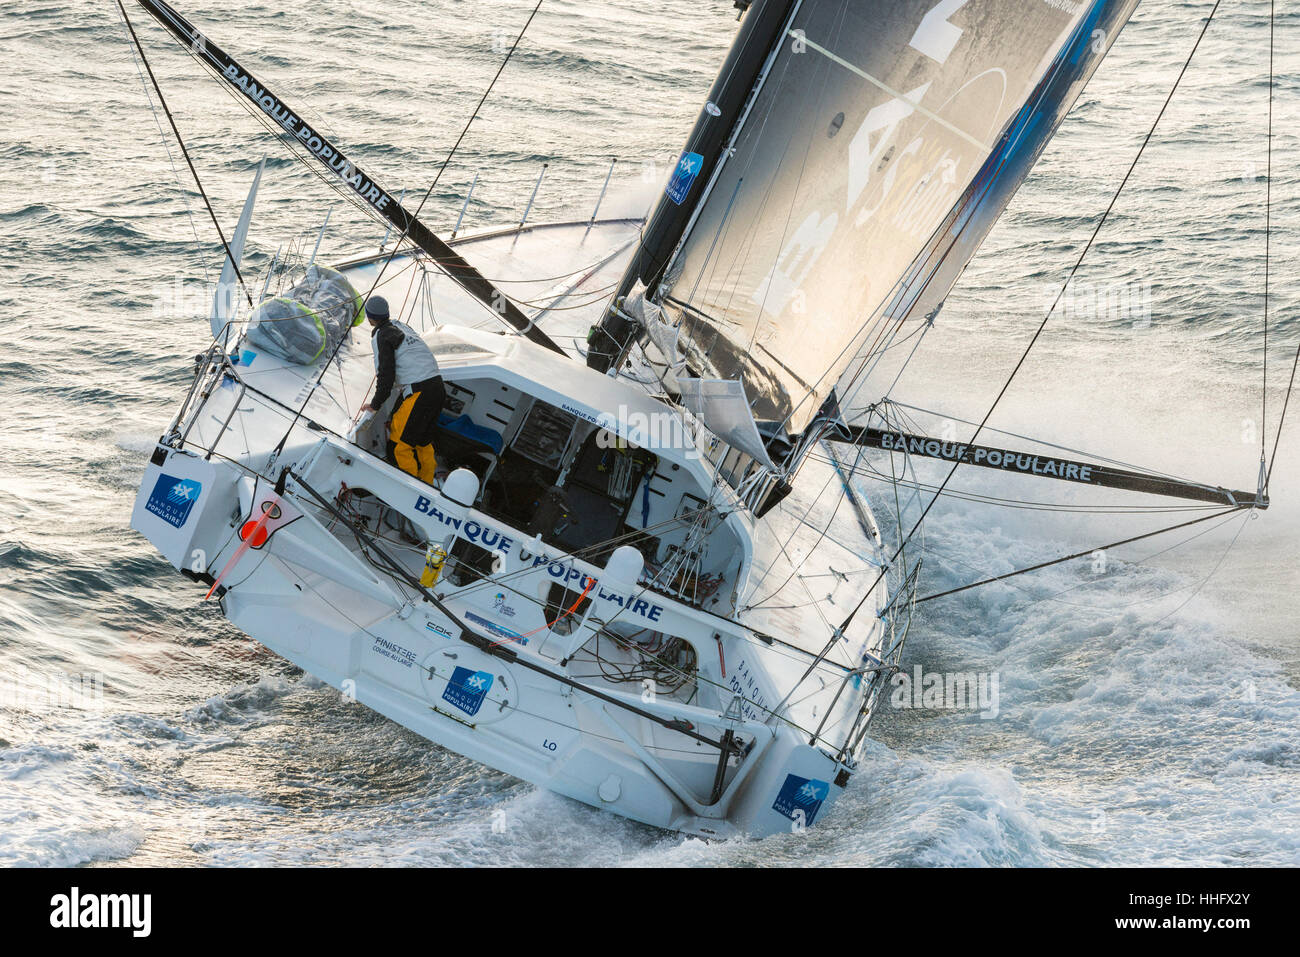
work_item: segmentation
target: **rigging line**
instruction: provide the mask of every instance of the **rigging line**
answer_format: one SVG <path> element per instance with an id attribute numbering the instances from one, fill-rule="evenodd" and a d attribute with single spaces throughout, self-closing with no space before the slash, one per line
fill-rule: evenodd
<path id="1" fill-rule="evenodd" d="M 1152 560 L 1164 554 L 1186 546 L 1197 539 L 1214 532 L 1233 519 L 1233 515 L 1229 514 L 1220 522 L 1207 527 L 1152 553 L 1124 564 L 1136 567 L 1143 567 Z M 1065 601 L 1061 596 L 1092 585 L 1110 580 L 1103 577 L 1091 580 L 1084 580 L 1038 599 L 1027 599 L 1031 605 L 1045 600 L 1067 607 L 1083 608 L 1093 611 L 1099 610 L 1096 597 L 1088 604 Z M 1191 582 L 1147 598 L 1141 598 L 1118 605 L 1109 603 L 1104 606 L 1104 611 L 1111 612 L 1157 601 L 1193 587 Z M 1019 589 L 1023 592 L 1028 593 L 1026 589 Z"/>
<path id="2" fill-rule="evenodd" d="M 595 262 L 587 263 L 569 272 L 555 276 L 543 277 L 513 278 L 515 279 L 487 277 L 490 282 L 502 285 L 551 282 L 556 283 L 564 279 L 568 279 L 581 273 L 595 269 L 609 261 L 609 256 Z M 606 221 L 597 221 L 597 226 Z M 631 240 L 627 245 L 631 245 L 636 240 Z"/>
<path id="3" fill-rule="evenodd" d="M 1035 437 L 986 425 L 985 431 L 1029 442 L 1046 447 L 1086 457 L 1103 463 L 1144 473 L 1152 476 L 1179 481 L 1190 481 L 1179 476 L 1122 460 L 1107 457 L 1095 452 L 1051 442 Z M 895 407 L 954 421 L 961 424 L 976 425 L 974 421 L 939 411 L 909 404 L 893 398 L 888 398 L 889 403 Z M 909 429 L 918 433 L 923 433 L 927 430 L 918 423 L 913 423 Z"/>
<path id="4" fill-rule="evenodd" d="M 1038 327 L 969 441 L 973 443 L 980 434 L 1026 361 L 1032 349 L 1045 329 L 1070 282 L 1078 271 L 1118 200 L 1165 113 L 1213 20 L 1222 0 L 1216 0 L 1191 50 L 1161 107 L 1144 138 L 1133 160 L 1062 286 Z M 962 463 L 958 460 L 953 465 L 938 490 L 928 503 L 909 534 L 909 539 L 921 525 Z M 866 599 L 865 594 L 857 606 L 849 615 L 839 631 L 845 630 Z M 833 646 L 836 636 L 832 635 L 826 650 Z M 895 558 L 905 545 L 905 541 L 895 553 Z"/>
<path id="5" fill-rule="evenodd" d="M 617 287 L 617 283 L 611 283 L 592 289 L 579 290 L 580 282 L 570 289 L 557 295 L 547 295 L 537 299 L 525 299 L 503 293 L 504 297 L 517 305 L 531 307 L 547 312 L 561 312 L 587 308 L 606 298 L 610 289 Z M 564 306 L 551 305 L 576 293 L 592 297 L 586 301 Z"/>
<path id="6" fill-rule="evenodd" d="M 891 454 L 890 461 L 891 484 L 894 500 L 894 509 L 900 536 L 903 528 L 905 508 L 900 498 L 900 482 L 895 457 Z M 910 451 L 905 451 L 902 457 L 902 468 L 905 476 L 909 471 L 915 478 L 915 467 Z M 914 600 L 917 586 L 913 580 L 910 607 L 914 611 Z M 866 446 L 859 446 L 858 461 L 865 459 Z M 919 494 L 914 488 L 912 497 L 908 501 L 908 505 L 917 500 Z M 900 550 L 903 560 L 904 571 L 906 570 L 907 556 Z M 920 562 L 918 562 L 913 573 L 913 577 L 919 575 Z M 887 408 L 880 413 L 882 420 L 886 418 Z M 920 544 L 924 547 L 924 536 Z M 901 586 L 907 586 L 906 579 Z M 886 593 L 889 585 L 886 581 Z"/>
<path id="7" fill-rule="evenodd" d="M 973 145 L 985 155 L 991 150 L 989 146 L 915 101 L 906 94 L 892 87 L 802 35 L 798 35 L 792 29 L 788 34 L 829 59 L 877 87 L 895 99 L 902 102 L 955 135 Z"/>
<path id="8" fill-rule="evenodd" d="M 807 582 L 800 578 L 797 583 L 809 599 L 809 603 L 823 624 L 829 629 L 834 629 L 821 606 L 822 599 L 817 598 L 813 593 Z M 797 570 L 811 555 L 811 550 L 805 558 L 798 560 L 787 550 L 786 544 L 780 544 L 781 552 L 790 563 L 793 569 Z M 845 492 L 843 486 L 834 510 L 838 512 L 839 506 L 844 502 Z M 827 528 L 822 531 L 812 549 L 815 550 L 821 543 L 829 527 L 829 522 Z M 781 587 L 784 588 L 792 578 L 788 577 Z M 775 597 L 775 591 L 769 598 Z M 793 533 L 790 542 L 794 540 Z M 793 570 L 791 576 L 795 575 Z"/>
<path id="9" fill-rule="evenodd" d="M 697 611 L 714 616 L 745 629 L 743 633 L 734 636 L 738 639 L 752 644 L 756 647 L 762 647 L 774 654 L 780 655 L 794 661 L 803 661 L 813 656 L 812 652 L 795 645 L 791 645 L 778 639 L 759 638 L 761 632 L 735 619 L 729 619 L 701 607 Z M 642 532 L 647 531 L 655 531 L 667 526 L 684 524 L 696 514 L 709 510 L 707 506 L 672 519 L 668 519 L 647 528 L 635 530 L 624 535 L 615 537 L 602 542 L 596 543 L 578 552 L 573 553 L 565 559 L 579 557 L 589 551 L 596 551 L 611 543 L 632 539 Z M 533 569 L 523 568 L 499 577 L 483 576 L 482 582 L 466 586 L 458 597 L 462 597 L 475 589 L 487 588 L 491 586 L 500 586 L 535 603 L 541 604 L 540 600 L 527 596 L 505 583 L 508 579 L 528 574 Z M 215 450 L 210 450 L 213 454 L 252 476 L 259 477 L 268 481 L 274 481 L 269 477 L 257 472 L 241 462 Z M 798 652 L 798 657 L 774 650 L 771 646 L 773 641 Z M 385 572 L 391 575 L 407 575 L 405 569 L 390 569 Z M 643 595 L 647 592 L 662 594 L 646 586 L 640 586 L 638 596 Z M 270 398 L 250 386 L 249 391 L 261 395 L 265 398 Z M 828 667 L 837 668 L 844 667 L 835 663 L 829 663 Z M 608 624 L 616 620 L 624 613 L 620 611 Z M 287 419 L 290 410 L 286 407 L 283 413 Z M 725 518 L 726 514 L 719 511 L 719 518 Z M 391 544 L 391 540 L 383 539 Z M 368 533 L 374 538 L 374 533 Z"/>
<path id="10" fill-rule="evenodd" d="M 371 291 L 378 285 L 386 268 L 409 232 L 410 224 L 416 220 L 440 179 L 468 132 L 473 122 L 517 48 L 540 8 L 544 0 L 537 0 L 536 4 L 510 48 L 506 53 L 496 72 L 471 113 L 460 134 L 445 158 L 433 180 L 401 234 L 395 240 L 393 249 L 379 271 Z"/>
<path id="11" fill-rule="evenodd" d="M 926 334 L 934 326 L 934 319 L 937 313 L 937 309 L 926 316 L 919 330 L 919 337 L 906 357 L 903 361 L 890 384 L 883 394 L 884 400 L 893 402 L 889 397 L 890 393 L 894 390 L 910 365 L 919 349 Z M 877 355 L 871 368 L 864 370 L 866 376 L 869 377 L 879 365 L 885 351 L 894 346 L 890 345 L 881 350 Z M 900 345 L 918 333 L 915 332 L 894 345 Z M 864 378 L 858 389 L 864 388 L 868 379 Z M 900 330 L 902 324 L 900 319 Z"/>
<path id="12" fill-rule="evenodd" d="M 1200 511 L 1221 506 L 1223 502 L 1213 505 L 1161 508 L 1127 507 L 1122 506 L 1102 507 L 1079 506 L 1060 503 L 1034 503 L 948 490 L 943 494 L 948 498 L 960 501 L 1020 510 L 1092 515 L 1158 515 Z M 861 477 L 893 485 L 895 480 L 882 472 L 872 473 L 856 473 Z M 936 487 L 899 478 L 896 483 L 900 486 L 931 491 Z"/>
<path id="13" fill-rule="evenodd" d="M 569 279 L 582 273 L 581 277 L 557 293 L 554 287 L 545 294 L 550 298 L 534 300 L 519 299 L 502 291 L 502 295 L 518 305 L 534 306 L 539 310 L 529 319 L 535 323 L 544 315 L 554 312 L 569 311 L 588 307 L 608 297 L 611 291 L 620 284 L 616 282 L 593 288 L 581 288 L 598 272 L 618 257 L 638 240 L 634 238 L 628 240 L 593 264 L 583 266 L 558 279 Z M 555 304 L 580 294 L 593 297 L 583 303 L 560 306 Z M 549 279 L 515 280 L 514 282 L 542 283 L 553 281 Z"/>
<path id="14" fill-rule="evenodd" d="M 188 194 L 181 185 L 181 176 L 176 166 L 173 152 L 163 127 L 134 47 L 127 36 L 128 46 L 141 83 L 169 160 L 177 184 L 177 188 L 182 198 L 195 240 L 199 263 L 203 271 L 205 283 L 209 281 L 208 265 L 202 250 L 202 242 L 199 236 L 190 203 Z"/>
<path id="15" fill-rule="evenodd" d="M 385 552 L 372 542 L 376 552 L 382 560 L 399 574 L 441 613 L 462 629 L 461 640 L 478 648 L 487 654 L 513 663 L 616 706 L 726 752 L 732 749 L 724 742 L 716 741 L 695 732 L 689 723 L 662 717 L 608 695 L 593 687 L 573 680 L 531 661 L 508 647 L 503 647 L 469 630 L 458 616 L 430 591 L 422 585 Z M 303 477 L 287 467 L 281 473 L 291 475 L 297 484 L 306 491 L 337 518 L 360 540 L 363 536 L 359 529 L 307 483 Z"/>
<path id="16" fill-rule="evenodd" d="M 792 545 L 802 526 L 817 530 L 808 518 L 821 500 L 827 489 L 837 476 L 834 468 L 827 468 L 828 476 L 822 487 L 812 499 L 802 516 L 792 516 L 796 521 L 796 526 L 784 542 L 778 541 L 778 545 L 791 565 L 791 571 L 778 587 L 769 590 L 765 596 L 748 603 L 742 612 L 762 608 L 784 590 L 797 573 L 802 564 L 795 562 L 787 551 L 787 546 Z M 849 491 L 842 482 L 829 518 L 808 550 L 809 557 L 819 548 L 837 517 L 840 508 Z M 757 591 L 757 586 L 766 582 L 758 582 L 753 590 Z M 835 544 L 839 543 L 832 539 Z"/>
<path id="17" fill-rule="evenodd" d="M 933 325 L 933 321 L 924 321 L 914 330 L 901 339 L 896 338 L 902 327 L 902 322 L 891 335 L 887 343 L 871 353 L 862 356 L 862 364 L 857 372 L 850 378 L 842 406 L 851 407 L 852 399 L 864 386 L 885 354 L 919 336 L 923 336 Z M 899 376 L 911 360 L 911 355 L 902 364 Z M 895 381 L 885 393 L 886 396 L 897 381 L 897 375 Z"/>
<path id="18" fill-rule="evenodd" d="M 1271 172 L 1273 125 L 1274 49 L 1274 0 L 1270 0 L 1268 115 L 1266 142 L 1266 208 L 1263 307 L 1263 369 L 1261 395 L 1261 469 L 1266 455 L 1265 443 L 1266 439 L 1267 407 L 1269 303 L 1270 281 L 1271 206 Z"/>
<path id="19" fill-rule="evenodd" d="M 900 318 L 886 345 L 874 354 L 863 355 L 862 364 L 851 379 L 841 409 L 839 421 L 843 422 L 846 414 L 843 410 L 851 406 L 858 393 L 864 388 L 882 359 L 885 352 L 897 345 L 901 345 L 914 336 L 920 334 L 908 355 L 901 365 L 893 381 L 885 392 L 883 401 L 868 408 L 868 420 L 877 405 L 892 401 L 888 399 L 889 392 L 893 390 L 920 348 L 926 332 L 933 326 L 933 312 L 919 328 L 898 342 L 893 341 L 902 328 L 904 320 Z M 857 463 L 864 459 L 865 446 L 860 446 L 858 457 L 849 473 L 857 472 Z M 795 474 L 803 467 L 801 462 L 796 465 Z M 813 453 L 811 449 L 806 457 L 812 457 Z M 882 423 L 886 417 L 881 413 Z M 899 521 L 901 527 L 901 511 Z"/>
<path id="20" fill-rule="evenodd" d="M 1240 526 L 1207 576 L 1197 584 L 1195 588 L 1182 603 L 1152 623 L 1147 627 L 1152 627 L 1162 622 L 1178 612 L 1193 600 L 1206 584 L 1215 576 L 1247 525 L 1249 519 L 1256 514 L 1253 509 L 1249 509 Z"/>
<path id="21" fill-rule="evenodd" d="M 892 342 L 903 328 L 906 316 L 901 316 L 896 319 L 885 310 L 874 323 L 880 328 L 875 329 L 873 340 L 870 329 L 862 338 L 865 351 L 861 352 L 862 363 L 849 381 L 848 389 L 852 390 L 851 397 L 841 404 L 841 419 L 844 406 L 849 403 L 866 384 L 882 357 L 886 347 L 880 344 Z M 911 358 L 911 354 L 904 364 L 904 369 Z M 912 352 L 920 345 L 919 340 Z M 838 389 L 839 383 L 832 387 Z M 869 338 L 870 344 L 866 345 Z"/>
<path id="22" fill-rule="evenodd" d="M 315 594 L 344 620 L 363 633 L 373 638 L 380 637 L 335 605 L 320 591 L 304 579 L 300 582 Z M 587 730 L 574 725 L 568 725 L 553 718 L 525 711 L 516 705 L 512 709 L 521 714 L 548 721 L 566 729 L 610 741 L 617 741 L 618 739 Z M 689 754 L 698 754 L 697 749 L 680 749 L 659 745 L 643 744 L 649 750 Z M 509 704 L 509 700 L 488 694 L 484 699 L 491 703 L 501 705 Z M 293 574 L 287 563 L 272 553 L 268 553 L 271 558 L 278 562 L 283 569 Z M 444 677 L 436 673 L 436 668 L 431 669 L 421 665 L 421 669 L 428 677 Z M 294 580 L 299 580 L 295 574 Z"/>
<path id="23" fill-rule="evenodd" d="M 949 489 L 943 494 L 955 499 L 1012 508 L 1092 514 L 1160 514 L 1178 512 L 1204 511 L 1221 507 L 1223 502 L 1198 504 L 1155 506 L 1114 504 L 1086 505 L 1002 497 L 967 489 Z M 907 486 L 926 491 L 933 491 L 937 486 L 914 479 L 900 478 L 886 473 L 870 464 L 853 468 L 848 473 L 853 476 Z M 825 464 L 830 464 L 829 460 L 810 454 L 809 459 Z"/>
<path id="24" fill-rule="evenodd" d="M 852 399 L 866 382 L 866 378 L 862 378 L 861 382 L 855 385 L 859 377 L 865 373 L 869 376 L 869 372 L 866 368 L 867 364 L 872 358 L 872 354 L 869 352 L 862 357 L 862 362 L 858 371 L 850 381 L 849 387 L 851 391 L 846 397 L 846 402 L 851 402 Z M 838 510 L 849 490 L 845 484 L 841 482 L 841 486 L 838 499 L 832 513 L 831 519 L 814 545 L 814 549 L 819 545 L 822 539 L 829 530 L 831 524 L 834 520 Z M 799 520 L 807 524 L 806 516 L 810 514 L 820 500 L 826 489 L 835 477 L 836 472 L 833 469 L 819 492 L 813 499 L 805 513 L 805 518 Z M 764 598 L 747 606 L 749 608 L 761 607 L 765 603 L 775 597 L 780 591 L 786 587 L 794 573 L 792 570 L 791 575 L 777 588 L 771 592 Z M 804 455 L 796 465 L 795 470 L 796 476 L 801 469 L 803 462 L 807 459 L 813 457 L 811 447 L 808 454 Z M 891 343 L 893 338 L 902 327 L 901 319 L 891 335 Z M 856 471 L 856 462 L 849 470 L 850 475 Z M 912 354 L 914 355 L 917 347 L 921 344 L 919 340 L 913 348 Z M 921 327 L 921 332 L 930 327 L 928 323 Z M 860 448 L 858 459 L 860 461 L 862 457 L 862 449 Z M 819 460 L 830 464 L 829 460 Z M 792 541 L 795 533 L 792 533 L 790 541 Z M 876 342 L 880 341 L 878 335 Z M 886 350 L 891 346 L 885 346 Z"/>
<path id="25" fill-rule="evenodd" d="M 817 126 L 815 121 L 810 129 L 802 160 L 797 174 L 781 232 L 778 249 L 783 251 L 786 247 L 792 220 L 799 202 L 799 195 L 814 144 L 819 142 Z M 821 85 L 815 104 L 809 112 L 811 116 L 821 116 L 833 72 L 828 68 L 823 74 Z M 840 37 L 850 4 L 845 4 L 840 10 L 837 23 L 828 32 L 838 41 Z M 753 353 L 760 329 L 761 321 L 755 321 L 745 352 Z M 769 282 L 763 292 L 762 301 L 759 305 L 759 320 L 766 311 L 773 284 Z M 785 166 L 785 153 L 793 144 L 794 136 L 793 131 L 775 171 Z M 739 288 L 739 282 L 733 286 L 728 303 L 729 308 Z M 773 271 L 780 263 L 780 253 L 773 263 Z M 795 37 L 798 44 L 802 32 Z"/>
<path id="26" fill-rule="evenodd" d="M 1264 359 L 1264 382 L 1265 390 L 1263 402 L 1266 402 L 1267 372 L 1267 339 L 1269 296 L 1269 252 L 1271 205 L 1271 168 L 1273 132 L 1272 125 L 1273 96 L 1275 81 L 1273 61 L 1274 47 L 1274 26 L 1275 20 L 1274 3 L 1270 0 L 1269 82 L 1267 154 L 1265 264 L 1264 309 L 1265 320 Z M 1263 478 L 1264 490 L 1267 494 L 1285 419 L 1296 377 L 1297 367 L 1300 363 L 1300 344 L 1298 344 L 1283 401 L 1273 448 Z M 1261 433 L 1267 428 L 1264 418 Z M 1263 444 L 1260 452 L 1263 456 Z"/>
<path id="27" fill-rule="evenodd" d="M 861 363 L 846 384 L 838 382 L 834 389 L 841 397 L 839 404 L 841 421 L 855 413 L 850 412 L 854 402 L 875 373 L 886 353 L 912 340 L 917 339 L 907 357 L 903 360 L 893 381 L 882 395 L 882 401 L 888 400 L 888 396 L 910 364 L 921 344 L 921 340 L 933 325 L 933 320 L 923 321 L 916 329 L 899 339 L 898 335 L 902 330 L 904 323 L 901 319 L 882 346 L 860 356 Z"/>
<path id="28" fill-rule="evenodd" d="M 1267 493 L 1275 460 L 1288 407 L 1295 381 L 1297 369 L 1300 364 L 1300 345 L 1298 343 L 1288 384 L 1284 397 L 1282 409 L 1275 438 L 1274 446 L 1265 475 L 1264 484 L 1265 492 Z"/>
<path id="29" fill-rule="evenodd" d="M 813 598 L 809 601 L 798 605 L 774 606 L 767 604 L 781 592 L 797 574 L 797 566 L 778 587 L 767 594 L 764 598 L 753 601 L 746 605 L 745 611 L 761 609 L 773 610 L 805 607 L 824 600 Z M 815 551 L 828 533 L 838 514 L 838 510 L 849 492 L 846 482 L 842 482 L 838 497 L 830 518 L 824 528 L 822 528 L 815 543 L 811 546 L 810 551 Z M 832 469 L 830 476 L 809 507 L 809 512 L 814 508 L 832 479 L 837 473 Z M 805 518 L 800 518 L 799 522 L 815 531 L 817 529 Z M 849 468 L 845 474 L 846 477 L 855 474 L 856 465 Z M 830 460 L 817 459 L 824 464 L 834 465 Z M 833 543 L 847 549 L 849 547 L 833 539 Z M 811 577 L 821 576 L 797 576 L 804 581 Z M 865 572 L 872 570 L 872 566 L 860 570 Z M 864 449 L 859 446 L 859 458 Z M 789 541 L 793 541 L 796 528 Z"/>
<path id="30" fill-rule="evenodd" d="M 223 245 L 229 261 L 233 268 L 237 279 L 251 307 L 254 303 L 218 220 L 171 112 L 167 105 L 159 84 L 126 12 L 122 0 L 118 0 L 118 6 L 136 49 L 157 95 L 160 104 L 168 120 L 181 152 L 194 178 L 197 187 Z"/>
<path id="31" fill-rule="evenodd" d="M 900 288 L 905 292 L 916 282 L 920 274 L 914 270 L 920 269 L 922 257 L 926 255 L 927 249 L 931 254 L 940 247 L 932 244 L 939 242 L 943 233 L 952 228 L 956 228 L 954 224 L 962 218 L 956 209 L 949 211 L 935 227 L 925 245 L 904 274 L 896 281 L 889 295 L 882 299 L 876 309 L 883 312 L 887 312 L 890 304 L 897 300 L 892 291 Z M 944 249 L 939 262 L 932 266 L 925 276 L 920 289 L 910 298 L 913 306 L 925 292 L 943 264 L 956 247 L 956 242 L 950 242 Z M 975 206 L 982 202 L 995 180 L 1000 176 L 1006 164 L 1014 153 L 1014 149 L 1006 151 L 997 168 L 982 186 L 976 191 L 981 197 L 974 201 Z M 803 397 L 782 422 L 788 421 L 807 399 L 811 392 Z M 901 319 L 905 320 L 910 314 L 912 305 L 903 311 Z M 825 374 L 814 383 L 814 389 L 825 378 Z M 843 64 L 850 69 L 854 69 L 850 64 Z M 839 355 L 831 367 L 838 363 Z M 839 354 L 842 356 L 849 346 Z M 1038 109 L 1037 103 L 1033 109 Z M 1218 5 L 1216 0 L 1215 10 Z M 857 337 L 852 341 L 857 341 Z"/>
<path id="32" fill-rule="evenodd" d="M 463 127 L 460 134 L 440 166 L 433 180 L 401 233 L 394 242 L 392 250 L 381 265 L 364 299 L 368 299 L 378 286 L 388 266 L 396 256 L 403 241 L 407 239 L 411 225 L 417 221 L 420 213 L 467 134 L 473 122 L 517 48 L 544 1 L 538 0 L 533 9 Z M 325 372 L 333 361 L 346 338 L 344 336 L 335 347 L 330 357 L 322 368 L 317 384 L 322 380 Z M 293 423 L 272 452 L 273 459 L 282 450 L 293 428 Z M 295 425 L 305 409 L 306 400 L 293 420 Z"/>
<path id="33" fill-rule="evenodd" d="M 1168 95 L 1145 137 L 1134 159 L 1063 285 L 1012 371 L 969 441 L 973 443 L 1009 388 L 1053 314 L 1072 278 L 1077 272 L 1127 183 L 1190 65 L 1222 0 L 1215 0 L 1214 5 L 1201 30 Z M 829 653 L 845 632 L 860 609 L 886 574 L 889 566 L 902 553 L 907 543 L 920 527 L 960 465 L 960 460 L 954 465 L 909 532 L 892 557 L 838 629 L 833 630 L 821 652 L 778 706 L 783 706 L 797 687 L 811 674 L 818 663 Z"/>
<path id="34" fill-rule="evenodd" d="M 1238 506 L 1200 517 L 1185 522 L 1082 551 L 940 592 L 916 598 L 917 604 L 947 596 L 999 581 L 1091 555 L 1095 552 L 1108 550 L 1168 532 L 1180 529 L 1241 511 L 1250 510 L 1254 506 Z"/>

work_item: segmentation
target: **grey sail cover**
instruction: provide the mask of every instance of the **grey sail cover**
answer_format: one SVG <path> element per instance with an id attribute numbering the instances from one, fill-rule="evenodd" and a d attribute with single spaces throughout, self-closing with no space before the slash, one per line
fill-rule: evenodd
<path id="1" fill-rule="evenodd" d="M 701 203 L 655 293 L 670 323 L 681 325 L 680 346 L 693 373 L 708 379 L 740 379 L 757 419 L 780 422 L 789 433 L 804 429 L 857 353 L 877 337 L 884 324 L 938 305 L 987 233 L 1133 10 L 1137 0 L 805 0 L 798 4 L 751 108 L 736 131 L 732 152 L 707 185 L 692 185 L 676 173 L 662 202 Z"/>
<path id="2" fill-rule="evenodd" d="M 250 315 L 246 332 L 249 343 L 295 364 L 310 365 L 323 356 L 330 356 L 349 330 L 364 318 L 362 297 L 342 273 L 331 268 L 313 264 L 307 270 L 305 276 L 283 295 L 264 300 Z"/>
<path id="3" fill-rule="evenodd" d="M 752 417 L 741 382 L 737 380 L 710 380 L 682 377 L 677 380 L 684 406 L 703 421 L 714 434 L 729 446 L 746 454 L 769 469 L 773 467 L 764 442 Z"/>

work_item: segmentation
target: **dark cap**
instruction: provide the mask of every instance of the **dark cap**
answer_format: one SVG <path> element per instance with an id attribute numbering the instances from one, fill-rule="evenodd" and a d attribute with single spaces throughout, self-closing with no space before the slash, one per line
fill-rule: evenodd
<path id="1" fill-rule="evenodd" d="M 365 312 L 368 318 L 378 320 L 384 320 L 389 318 L 389 308 L 385 298 L 377 296 L 373 296 L 367 299 L 365 306 Z"/>

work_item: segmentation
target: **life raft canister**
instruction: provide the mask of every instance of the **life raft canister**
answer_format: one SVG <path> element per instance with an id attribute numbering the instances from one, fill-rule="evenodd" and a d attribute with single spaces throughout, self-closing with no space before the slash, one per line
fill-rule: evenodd
<path id="1" fill-rule="evenodd" d="M 421 574 L 420 582 L 423 587 L 432 587 L 438 580 L 447 556 L 446 550 L 440 545 L 430 545 L 426 551 L 424 567 Z"/>

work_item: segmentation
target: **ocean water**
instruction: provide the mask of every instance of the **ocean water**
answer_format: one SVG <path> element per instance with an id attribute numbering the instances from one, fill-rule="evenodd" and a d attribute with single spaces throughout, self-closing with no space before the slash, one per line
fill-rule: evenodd
<path id="1" fill-rule="evenodd" d="M 711 844 L 647 828 L 550 794 L 449 753 L 340 696 L 239 634 L 126 525 L 147 452 L 179 401 L 207 335 L 201 282 L 221 265 L 215 236 L 150 113 L 115 3 L 53 0 L 0 12 L 4 123 L 0 130 L 0 233 L 10 269 L 0 319 L 0 767 L 0 863 L 33 865 L 198 864 L 979 865 L 1300 864 L 1299 425 L 1282 436 L 1268 513 L 1176 534 L 922 605 L 903 667 L 997 677 L 997 711 L 886 708 L 877 720 L 862 772 L 833 814 L 805 834 Z M 1276 25 L 1270 340 L 1264 350 L 1262 316 L 1268 3 L 1226 0 L 1180 92 L 1078 278 L 1082 291 L 1049 326 L 991 425 L 1215 483 L 1254 488 L 1262 426 L 1271 439 L 1300 326 L 1300 14 L 1281 8 Z M 485 226 L 520 214 L 543 162 L 550 163 L 532 219 L 588 215 L 611 158 L 619 159 L 607 212 L 641 212 L 679 146 L 735 28 L 730 0 L 549 0 L 426 208 L 429 222 L 451 224 L 472 176 L 482 173 L 466 221 Z M 1210 4 L 1146 0 L 947 305 L 894 396 L 944 417 L 980 418 L 1124 172 L 1190 47 Z M 435 0 L 399 5 L 341 1 L 229 4 L 192 0 L 181 9 L 291 100 L 306 105 L 393 188 L 425 189 L 532 3 Z M 313 241 L 331 198 L 147 20 L 130 13 L 217 209 L 232 223 L 258 158 L 270 155 L 249 257 L 263 264 L 281 240 Z M 1029 510 L 954 498 L 934 509 L 923 542 L 925 593 L 1133 535 L 1180 516 Z M 1061 489 L 960 472 L 954 490 L 1016 499 L 1096 506 Z M 338 208 L 322 256 L 374 246 L 379 231 Z"/>

